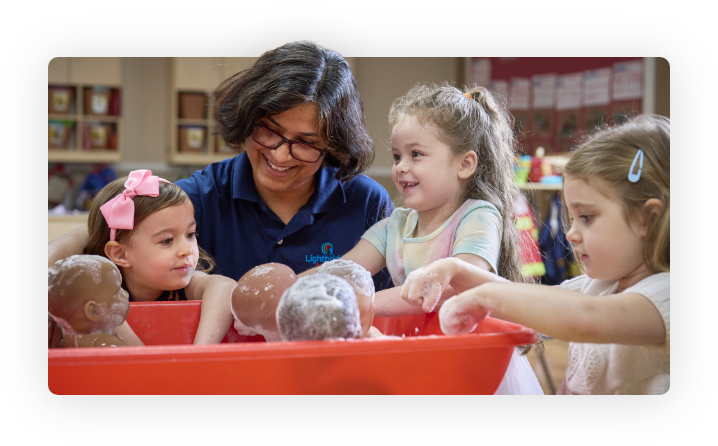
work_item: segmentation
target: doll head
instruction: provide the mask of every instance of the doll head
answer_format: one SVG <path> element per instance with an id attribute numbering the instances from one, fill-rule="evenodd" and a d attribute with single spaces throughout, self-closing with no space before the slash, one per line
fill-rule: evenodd
<path id="1" fill-rule="evenodd" d="M 58 261 L 48 269 L 48 312 L 62 329 L 64 336 L 70 336 L 94 333 L 114 333 L 115 328 L 125 321 L 129 313 L 128 293 L 121 286 L 122 278 L 116 265 L 104 257 L 93 255 L 75 255 Z"/>
<path id="2" fill-rule="evenodd" d="M 348 282 L 354 291 L 357 301 L 360 317 L 362 329 L 362 337 L 366 337 L 372 323 L 375 311 L 374 299 L 375 293 L 375 288 L 370 272 L 360 265 L 352 261 L 340 259 L 335 259 L 321 265 L 315 272 L 334 275 L 342 278 Z"/>
<path id="3" fill-rule="evenodd" d="M 328 274 L 316 273 L 301 278 L 284 292 L 276 311 L 277 325 L 282 340 L 289 341 L 359 338 L 362 334 L 362 330 L 356 296 L 350 284 L 342 278 Z"/>
<path id="4" fill-rule="evenodd" d="M 297 278 L 292 269 L 285 265 L 278 263 L 269 263 L 255 267 L 243 275 L 239 280 L 232 293 L 231 300 L 231 308 L 235 321 L 234 325 L 240 335 L 253 335 L 260 334 L 268 341 L 279 341 L 280 337 L 277 326 L 276 311 L 281 297 L 285 290 L 296 282 Z"/>

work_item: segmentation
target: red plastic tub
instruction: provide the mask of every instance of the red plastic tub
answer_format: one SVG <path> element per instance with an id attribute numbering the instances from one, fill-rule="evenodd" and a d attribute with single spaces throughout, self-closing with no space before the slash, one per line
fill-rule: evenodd
<path id="1" fill-rule="evenodd" d="M 220 345 L 191 345 L 199 320 L 201 302 L 132 303 L 128 320 L 134 331 L 146 343 L 145 347 L 50 349 L 48 353 L 48 387 L 55 394 L 494 394 L 508 366 L 514 346 L 538 341 L 535 332 L 523 326 L 488 317 L 471 335 L 446 336 L 441 333 L 437 314 L 375 319 L 373 325 L 385 334 L 404 337 L 334 341 L 280 342 L 266 343 L 261 336 L 242 337 L 232 328 Z"/>

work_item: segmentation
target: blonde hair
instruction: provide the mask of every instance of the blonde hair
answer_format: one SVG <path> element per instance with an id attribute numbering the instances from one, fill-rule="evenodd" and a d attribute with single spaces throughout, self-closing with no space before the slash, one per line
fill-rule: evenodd
<path id="1" fill-rule="evenodd" d="M 513 162 L 517 145 L 513 132 L 513 119 L 506 109 L 505 104 L 500 102 L 484 87 L 475 87 L 464 92 L 446 83 L 442 85 L 418 85 L 392 103 L 389 115 L 389 122 L 392 128 L 405 116 L 415 116 L 422 125 L 433 124 L 439 129 L 438 137 L 448 143 L 456 155 L 471 151 L 477 154 L 478 162 L 477 168 L 462 194 L 461 202 L 471 199 L 482 199 L 494 205 L 502 217 L 501 247 L 497 268 L 497 274 L 514 282 L 523 282 L 520 263 L 518 230 L 515 221 L 515 210 L 520 191 L 513 180 Z"/>
<path id="2" fill-rule="evenodd" d="M 651 273 L 670 272 L 670 118 L 654 115 L 638 115 L 631 118 L 621 125 L 606 126 L 590 136 L 574 150 L 563 171 L 564 176 L 585 180 L 597 179 L 608 185 L 609 191 L 598 185 L 598 189 L 604 196 L 621 203 L 626 221 L 642 221 L 647 225 L 647 233 L 644 240 L 643 259 Z M 635 183 L 628 181 L 628 175 L 639 148 L 644 154 L 644 160 L 639 180 Z M 654 222 L 644 205 L 651 197 L 660 200 L 663 205 L 663 212 Z M 563 199 L 564 225 L 568 229 L 568 210 Z"/>
<path id="3" fill-rule="evenodd" d="M 534 282 L 533 278 L 524 278 L 521 272 L 521 258 L 519 249 L 519 233 L 516 227 L 516 206 L 520 192 L 514 180 L 514 157 L 519 150 L 513 128 L 514 120 L 506 105 L 505 98 L 496 97 L 484 87 L 475 87 L 462 91 L 448 84 L 439 85 L 433 84 L 416 86 L 393 103 L 389 112 L 389 124 L 393 127 L 406 116 L 415 116 L 422 125 L 433 124 L 440 130 L 437 136 L 445 141 L 456 155 L 473 151 L 478 159 L 476 170 L 463 191 L 460 200 L 461 204 L 470 199 L 484 200 L 494 205 L 501 215 L 503 226 L 501 233 L 501 247 L 497 264 L 497 274 L 513 282 Z M 543 335 L 539 334 L 539 341 L 535 344 L 518 346 L 523 356 L 534 346 L 539 353 L 544 352 Z"/>
<path id="4" fill-rule="evenodd" d="M 110 229 L 100 210 L 101 206 L 124 191 L 124 184 L 129 177 L 122 177 L 104 186 L 93 200 L 88 218 L 88 232 L 91 240 L 84 249 L 84 253 L 98 255 L 106 257 L 105 246 L 110 240 Z M 135 196 L 133 200 L 135 209 L 134 220 L 135 227 L 148 216 L 163 209 L 173 206 L 180 205 L 190 201 L 186 193 L 179 187 L 172 183 L 159 182 L 159 197 L 141 196 Z M 199 247 L 199 261 L 197 267 L 197 271 L 208 272 L 214 268 L 214 262 L 210 255 Z M 129 238 L 133 230 L 117 229 L 115 240 L 119 243 Z"/>

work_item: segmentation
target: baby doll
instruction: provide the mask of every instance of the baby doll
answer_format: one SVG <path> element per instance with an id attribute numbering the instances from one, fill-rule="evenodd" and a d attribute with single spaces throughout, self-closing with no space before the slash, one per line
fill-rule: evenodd
<path id="1" fill-rule="evenodd" d="M 375 306 L 374 302 L 375 292 L 374 283 L 371 275 L 368 270 L 353 261 L 341 259 L 335 259 L 321 265 L 316 271 L 316 273 L 324 273 L 334 275 L 342 278 L 348 282 L 352 287 L 356 296 L 360 317 L 362 329 L 362 337 L 374 337 L 382 335 L 372 324 L 375 312 Z"/>
<path id="2" fill-rule="evenodd" d="M 117 266 L 106 258 L 95 255 L 75 255 L 58 261 L 48 269 L 48 313 L 61 328 L 63 335 L 60 347 L 114 347 L 127 345 L 115 333 L 115 328 L 123 323 L 129 314 L 130 308 L 128 294 L 121 286 L 122 278 Z"/>
<path id="3" fill-rule="evenodd" d="M 260 334 L 269 342 L 281 340 L 277 326 L 276 311 L 280 299 L 285 290 L 297 281 L 297 277 L 291 268 L 279 263 L 269 263 L 255 267 L 242 276 L 233 290 L 231 297 L 231 308 L 234 319 L 234 327 L 240 335 L 252 336 Z"/>
<path id="4" fill-rule="evenodd" d="M 287 341 L 317 340 L 351 338 L 360 338 L 362 334 L 362 326 L 356 297 L 351 285 L 345 280 L 337 276 L 321 273 L 317 273 L 300 278 L 284 292 L 276 311 L 277 324 L 282 340 Z"/>

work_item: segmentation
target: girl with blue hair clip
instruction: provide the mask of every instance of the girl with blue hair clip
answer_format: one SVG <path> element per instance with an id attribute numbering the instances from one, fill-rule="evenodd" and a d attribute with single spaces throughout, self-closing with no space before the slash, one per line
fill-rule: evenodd
<path id="1" fill-rule="evenodd" d="M 622 125 L 601 130 L 576 149 L 564 169 L 563 205 L 567 239 L 584 274 L 553 287 L 543 285 L 511 283 L 500 277 L 455 259 L 442 259 L 425 268 L 426 274 L 408 280 L 402 291 L 402 298 L 417 305 L 427 298 L 423 289 L 450 285 L 461 294 L 446 301 L 439 311 L 441 327 L 445 334 L 468 333 L 489 314 L 525 325 L 549 336 L 570 342 L 568 367 L 557 394 L 665 394 L 670 386 L 670 119 L 661 116 L 639 115 Z"/>

